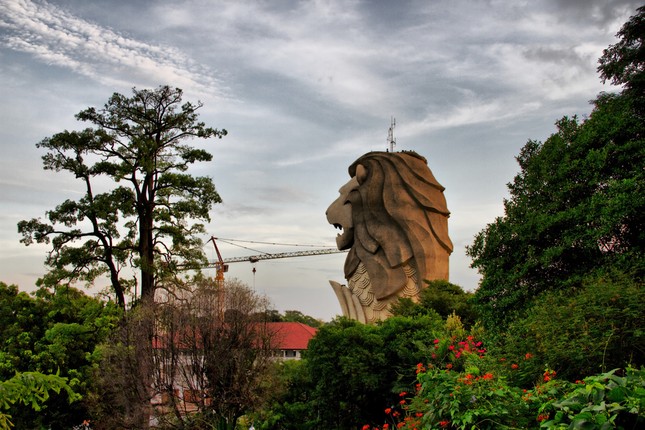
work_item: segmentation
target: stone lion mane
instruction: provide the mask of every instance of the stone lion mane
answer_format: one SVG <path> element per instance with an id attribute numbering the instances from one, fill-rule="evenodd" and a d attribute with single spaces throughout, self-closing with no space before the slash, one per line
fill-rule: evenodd
<path id="1" fill-rule="evenodd" d="M 363 155 L 349 167 L 350 177 L 357 177 L 359 186 L 349 194 L 354 228 L 354 242 L 347 256 L 344 268 L 345 276 L 349 281 L 362 262 L 369 276 L 374 297 L 378 300 L 383 300 L 395 294 L 408 283 L 407 266 L 415 267 L 417 273 L 416 280 L 419 291 L 423 288 L 425 279 L 448 279 L 448 259 L 453 247 L 448 234 L 448 221 L 449 213 L 443 192 L 445 188 L 439 184 L 428 167 L 426 159 L 417 153 L 410 152 L 373 152 Z"/>

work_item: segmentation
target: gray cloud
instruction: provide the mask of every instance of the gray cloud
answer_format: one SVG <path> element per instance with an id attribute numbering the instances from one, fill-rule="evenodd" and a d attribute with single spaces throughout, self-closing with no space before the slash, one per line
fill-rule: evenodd
<path id="1" fill-rule="evenodd" d="M 200 92 L 224 93 L 217 80 L 207 69 L 199 65 L 176 49 L 166 46 L 144 43 L 122 35 L 106 27 L 78 18 L 62 9 L 43 1 L 33 2 L 25 0 L 2 0 L 5 11 L 0 18 L 0 26 L 4 31 L 0 41 L 7 48 L 32 55 L 43 63 L 67 69 L 107 85 L 122 87 L 130 87 L 134 85 L 153 86 L 170 82 L 179 87 Z"/>
<path id="2" fill-rule="evenodd" d="M 439 182 L 446 186 L 446 198 L 452 212 L 450 230 L 456 247 L 451 260 L 451 281 L 473 290 L 478 278 L 462 248 L 477 232 L 501 213 L 507 184 L 518 170 L 514 157 L 528 139 L 544 140 L 554 129 L 553 123 L 563 115 L 584 115 L 590 111 L 589 101 L 600 91 L 613 89 L 600 83 L 596 71 L 597 59 L 608 45 L 616 41 L 614 34 L 638 5 L 636 1 L 566 0 L 409 0 L 395 1 L 333 0 L 326 1 L 134 0 L 93 1 L 89 0 L 0 0 L 0 71 L 4 98 L 0 110 L 0 141 L 3 157 L 0 173 L 0 195 L 6 208 L 0 233 L 0 263 L 35 250 L 18 244 L 15 220 L 40 216 L 73 193 L 75 185 L 55 173 L 41 171 L 40 152 L 32 146 L 44 137 L 69 128 L 81 127 L 72 115 L 88 106 L 100 106 L 114 90 L 128 95 L 131 86 L 152 87 L 164 83 L 184 88 L 187 101 L 203 100 L 200 120 L 230 132 L 223 140 L 192 143 L 213 153 L 213 161 L 196 167 L 191 173 L 212 176 L 225 203 L 214 207 L 208 233 L 223 237 L 296 243 L 333 243 L 336 232 L 325 222 L 324 211 L 348 177 L 347 166 L 365 152 L 385 149 L 390 116 L 397 117 L 397 149 L 415 150 L 426 157 Z M 290 306 L 327 319 L 338 311 L 326 279 L 342 280 L 342 256 L 298 262 L 264 263 L 257 276 L 258 288 L 281 300 L 304 284 L 333 304 L 317 311 L 324 300 Z M 1 271 L 28 289 L 34 268 L 33 259 L 22 265 L 5 263 Z M 249 268 L 232 265 L 230 276 L 255 283 Z M 237 256 L 242 250 L 222 245 L 224 256 Z"/>
<path id="3" fill-rule="evenodd" d="M 572 20 L 581 20 L 588 23 L 593 23 L 602 28 L 615 24 L 617 20 L 621 23 L 625 21 L 626 16 L 634 15 L 636 8 L 642 6 L 642 2 L 637 0 L 554 0 L 554 4 L 561 12 L 562 16 Z"/>

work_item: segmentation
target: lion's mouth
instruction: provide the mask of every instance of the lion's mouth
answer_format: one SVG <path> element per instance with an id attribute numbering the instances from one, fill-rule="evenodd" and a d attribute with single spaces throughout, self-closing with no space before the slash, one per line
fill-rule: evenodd
<path id="1" fill-rule="evenodd" d="M 337 246 L 339 250 L 343 250 L 351 248 L 353 244 L 354 235 L 353 234 L 353 228 L 346 229 L 340 224 L 334 222 L 333 226 L 341 232 L 337 234 L 336 239 Z"/>

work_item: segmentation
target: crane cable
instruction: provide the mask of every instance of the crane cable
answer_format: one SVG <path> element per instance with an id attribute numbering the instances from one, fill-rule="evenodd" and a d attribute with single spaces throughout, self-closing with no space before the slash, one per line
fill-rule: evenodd
<path id="1" fill-rule="evenodd" d="M 222 238 L 213 236 L 211 239 L 226 243 L 230 245 L 267 255 L 274 255 L 271 253 L 259 250 L 238 244 L 233 242 L 256 244 L 272 245 L 283 246 L 306 247 L 310 247 L 317 248 L 325 247 L 325 245 L 296 244 L 288 243 L 283 243 L 269 242 L 259 241 L 243 240 Z M 253 267 L 252 271 L 253 275 L 253 287 L 255 290 L 256 273 L 255 262 L 252 262 Z"/>
<path id="2" fill-rule="evenodd" d="M 268 242 L 258 241 L 244 240 L 232 239 L 228 239 L 217 237 L 214 239 L 236 246 L 244 247 L 231 242 L 251 243 L 256 244 L 276 245 L 283 246 L 309 247 L 319 247 L 317 248 L 331 247 L 328 245 L 322 245 L 302 244 L 282 243 Z"/>
<path id="3" fill-rule="evenodd" d="M 245 249 L 263 254 L 271 255 L 270 253 L 263 251 L 262 251 L 248 247 L 234 243 L 231 242 L 235 240 L 229 239 L 224 239 L 217 237 L 216 240 L 235 246 Z M 238 241 L 240 242 L 255 243 L 261 243 L 263 242 L 242 241 Z"/>
<path id="4" fill-rule="evenodd" d="M 269 255 L 274 255 L 268 252 L 241 245 L 233 242 L 272 245 L 283 246 L 306 247 L 314 247 L 316 248 L 327 247 L 323 245 L 297 244 L 287 243 L 266 242 L 262 241 L 241 240 L 235 239 L 228 239 L 217 237 L 213 237 L 215 240 L 226 243 L 230 245 L 238 247 L 262 254 Z"/>

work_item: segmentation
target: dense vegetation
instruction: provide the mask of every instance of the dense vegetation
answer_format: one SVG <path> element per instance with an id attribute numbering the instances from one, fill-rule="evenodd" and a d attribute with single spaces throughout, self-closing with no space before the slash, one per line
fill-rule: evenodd
<path id="1" fill-rule="evenodd" d="M 96 388 L 93 382 L 93 375 L 100 358 L 96 347 L 106 340 L 121 318 L 121 312 L 116 304 L 89 297 L 80 291 L 69 287 L 62 287 L 52 292 L 42 289 L 32 296 L 18 291 L 18 287 L 0 282 L 0 380 L 14 382 L 0 390 L 0 415 L 7 412 L 16 428 L 66 428 L 81 423 L 90 416 L 91 400 Z M 31 386 L 36 394 L 33 398 L 24 390 L 24 386 Z M 83 399 L 69 404 L 70 400 L 78 400 L 80 395 Z M 33 412 L 34 407 L 38 409 L 38 413 Z"/>

